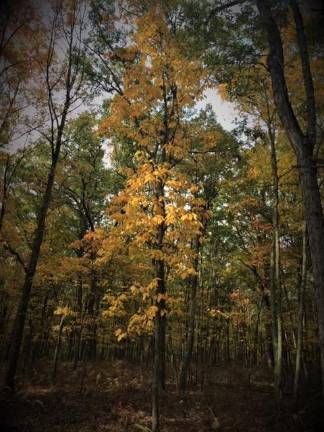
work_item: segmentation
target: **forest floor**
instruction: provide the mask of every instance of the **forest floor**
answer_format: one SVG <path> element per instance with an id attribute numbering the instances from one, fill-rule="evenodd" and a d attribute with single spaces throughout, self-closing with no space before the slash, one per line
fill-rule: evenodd
<path id="1" fill-rule="evenodd" d="M 114 362 L 113 365 L 99 362 L 95 366 L 85 365 L 73 372 L 70 365 L 61 364 L 56 385 L 49 385 L 50 367 L 40 367 L 29 380 L 20 376 L 17 383 L 17 392 L 13 395 L 2 393 L 0 403 L 1 414 L 0 427 L 1 432 L 128 432 L 149 431 L 151 403 L 149 372 L 149 367 L 138 367 L 122 362 Z M 284 406 L 279 410 L 274 402 L 272 389 L 267 382 L 267 377 L 251 377 L 251 372 L 232 368 L 215 368 L 208 371 L 208 384 L 202 388 L 192 388 L 185 397 L 181 398 L 177 393 L 174 385 L 169 384 L 161 399 L 161 432 L 206 432 L 213 431 L 212 423 L 214 419 L 212 412 L 217 416 L 220 424 L 219 432 L 324 432 L 323 411 L 319 403 L 319 395 L 309 394 L 307 405 L 303 404 L 297 409 L 293 410 L 287 398 Z"/>

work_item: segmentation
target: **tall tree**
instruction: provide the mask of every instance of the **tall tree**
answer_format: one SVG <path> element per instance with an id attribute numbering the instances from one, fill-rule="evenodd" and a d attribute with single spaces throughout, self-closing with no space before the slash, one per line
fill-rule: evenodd
<path id="1" fill-rule="evenodd" d="M 192 196 L 191 184 L 186 175 L 175 168 L 187 157 L 190 149 L 192 137 L 197 133 L 186 120 L 187 112 L 202 95 L 203 88 L 206 84 L 206 76 L 198 62 L 188 61 L 183 57 L 175 39 L 159 6 L 155 6 L 135 21 L 137 29 L 133 36 L 133 42 L 124 54 L 126 58 L 133 57 L 133 63 L 125 73 L 123 81 L 123 92 L 116 95 L 110 107 L 111 113 L 103 123 L 102 128 L 112 135 L 122 135 L 136 143 L 135 170 L 128 169 L 128 178 L 125 189 L 116 199 L 115 203 L 120 206 L 118 212 L 112 213 L 116 223 L 115 230 L 131 244 L 131 255 L 135 258 L 137 249 L 139 256 L 147 254 L 144 261 L 151 260 L 150 273 L 153 280 L 147 281 L 141 292 L 135 285 L 133 292 L 138 294 L 143 291 L 143 297 L 146 301 L 151 300 L 153 304 L 144 313 L 131 320 L 128 329 L 136 328 L 136 323 L 154 320 L 154 361 L 152 407 L 152 430 L 156 432 L 160 430 L 159 400 L 160 390 L 164 387 L 165 375 L 166 333 L 166 314 L 170 300 L 167 293 L 167 277 L 173 272 L 186 278 L 193 270 L 191 261 L 192 253 L 188 247 L 188 242 L 192 235 L 199 235 L 201 224 L 194 210 L 201 208 L 201 200 Z M 119 338 L 126 334 L 119 332 Z"/>
<path id="2" fill-rule="evenodd" d="M 299 173 L 309 239 L 310 250 L 314 277 L 318 318 L 319 336 L 322 377 L 322 389 L 324 398 L 324 259 L 324 225 L 323 212 L 317 174 L 316 149 L 316 110 L 314 89 L 308 45 L 304 27 L 302 15 L 296 0 L 291 0 L 289 3 L 293 14 L 296 30 L 297 41 L 302 69 L 306 109 L 305 130 L 294 110 L 288 92 L 288 87 L 285 73 L 283 44 L 279 28 L 274 17 L 269 0 L 258 1 L 257 5 L 266 33 L 270 51 L 267 57 L 267 64 L 271 75 L 274 100 L 283 126 L 296 154 Z"/>
<path id="3" fill-rule="evenodd" d="M 97 121 L 94 114 L 86 112 L 81 114 L 76 119 L 69 123 L 66 134 L 66 144 L 64 148 L 66 155 L 62 161 L 59 180 L 62 193 L 63 202 L 73 211 L 78 222 L 78 239 L 80 242 L 88 231 L 95 231 L 102 221 L 107 197 L 113 188 L 111 171 L 104 167 L 104 152 L 102 140 L 96 131 Z M 96 354 L 96 322 L 98 310 L 98 305 L 100 301 L 99 284 L 94 265 L 95 254 L 92 255 L 92 262 L 90 253 L 88 264 L 91 283 L 91 289 L 85 299 L 85 306 L 86 311 L 85 320 L 88 324 L 86 330 L 89 334 L 86 341 L 81 345 L 87 348 L 88 357 L 95 358 Z M 82 311 L 82 300 L 84 296 L 82 278 L 80 274 L 76 290 L 78 320 L 81 321 Z M 77 345 L 81 344 L 81 324 L 77 327 Z M 75 347 L 75 367 L 81 351 L 85 351 Z M 79 257 L 83 255 L 82 247 L 78 247 L 76 252 Z"/>
<path id="4" fill-rule="evenodd" d="M 188 155 L 179 168 L 188 173 L 192 181 L 198 189 L 194 197 L 203 199 L 206 212 L 209 212 L 210 218 L 206 218 L 202 212 L 197 210 L 202 226 L 202 233 L 192 240 L 192 249 L 195 254 L 193 266 L 196 272 L 188 277 L 189 293 L 187 325 L 186 338 L 179 370 L 178 388 L 180 394 L 184 394 L 187 389 L 188 378 L 194 346 L 199 285 L 199 273 L 201 270 L 204 253 L 204 243 L 201 238 L 205 235 L 213 221 L 213 214 L 212 209 L 216 198 L 221 192 L 222 188 L 222 184 L 226 178 L 233 176 L 233 168 L 236 164 L 239 156 L 238 145 L 237 141 L 229 134 L 224 131 L 217 122 L 214 114 L 210 106 L 207 106 L 206 110 L 202 110 L 197 117 L 191 119 L 191 123 L 199 132 L 192 141 L 191 148 Z"/>
<path id="5" fill-rule="evenodd" d="M 47 49 L 40 58 L 39 66 L 43 71 L 45 79 L 44 83 L 48 109 L 49 121 L 49 131 L 40 131 L 50 145 L 51 151 L 51 163 L 43 196 L 33 240 L 31 252 L 26 269 L 26 277 L 23 285 L 14 323 L 7 370 L 5 381 L 5 385 L 10 388 L 14 388 L 14 383 L 30 296 L 44 234 L 46 218 L 51 199 L 57 166 L 63 141 L 65 127 L 68 116 L 71 110 L 79 100 L 82 86 L 82 75 L 81 46 L 85 23 L 84 18 L 84 4 L 80 2 L 69 3 L 62 5 L 61 2 L 57 2 L 52 13 L 50 30 Z M 63 43 L 64 48 L 63 52 L 57 53 L 57 45 L 59 41 Z M 62 99 L 57 97 L 59 93 L 63 94 Z"/>

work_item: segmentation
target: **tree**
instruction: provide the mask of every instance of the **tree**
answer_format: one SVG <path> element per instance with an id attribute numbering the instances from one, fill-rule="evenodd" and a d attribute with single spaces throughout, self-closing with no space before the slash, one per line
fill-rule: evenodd
<path id="1" fill-rule="evenodd" d="M 83 34 L 84 27 L 83 16 L 83 3 L 75 2 L 64 9 L 60 9 L 60 4 L 56 4 L 53 13 L 47 51 L 43 55 L 43 61 L 40 65 L 44 72 L 48 106 L 49 122 L 49 133 L 41 132 L 48 142 L 51 148 L 51 164 L 49 170 L 45 189 L 43 193 L 41 206 L 34 235 L 31 252 L 26 269 L 26 274 L 17 310 L 14 324 L 5 383 L 7 387 L 14 388 L 14 382 L 28 306 L 34 277 L 39 257 L 41 245 L 43 240 L 46 218 L 51 199 L 55 176 L 63 139 L 67 118 L 75 103 L 79 100 L 82 83 L 82 69 L 80 59 L 81 52 L 80 45 L 83 41 L 78 36 Z M 59 56 L 56 52 L 56 45 L 60 36 L 63 40 L 65 47 L 63 58 L 59 65 Z M 57 92 L 63 92 L 63 100 L 57 100 Z"/>
<path id="2" fill-rule="evenodd" d="M 272 247 L 270 269 L 271 302 L 272 324 L 272 338 L 274 358 L 274 376 L 276 397 L 279 402 L 281 398 L 282 374 L 282 316 L 281 309 L 282 297 L 280 257 L 281 253 L 280 248 L 280 230 L 279 205 L 280 181 L 278 163 L 278 137 L 280 132 L 278 125 L 277 113 L 271 95 L 271 84 L 267 72 L 262 65 L 258 65 L 252 68 L 247 68 L 245 72 L 240 71 L 234 81 L 236 85 L 240 86 L 240 83 L 245 82 L 245 92 L 235 97 L 239 105 L 243 115 L 248 113 L 255 123 L 255 129 L 251 131 L 246 127 L 245 132 L 251 135 L 250 140 L 254 136 L 256 141 L 260 138 L 269 148 L 269 157 L 271 161 L 272 200 L 272 228 L 273 232 Z"/>
<path id="3" fill-rule="evenodd" d="M 95 130 L 98 123 L 94 115 L 89 112 L 81 113 L 78 118 L 69 123 L 66 134 L 65 156 L 62 162 L 59 182 L 63 193 L 63 203 L 69 207 L 75 215 L 77 222 L 77 239 L 75 243 L 77 256 L 81 258 L 84 254 L 82 239 L 88 231 L 94 232 L 96 227 L 102 224 L 107 197 L 114 188 L 113 175 L 104 165 L 104 152 L 102 140 Z M 82 345 L 80 352 L 83 307 L 82 300 L 84 295 L 83 278 L 84 274 L 79 274 L 77 289 L 77 310 L 79 323 L 76 327 L 78 341 L 75 350 L 75 368 L 80 355 L 86 347 L 90 358 L 96 358 L 96 322 L 99 304 L 101 297 L 99 288 L 100 284 L 94 267 L 95 254 L 89 254 L 87 263 L 83 263 L 84 267 L 88 267 L 91 281 L 91 289 L 85 298 L 85 314 L 84 319 L 88 324 L 85 329 L 89 334 L 87 338 Z"/>
<path id="4" fill-rule="evenodd" d="M 152 428 L 154 432 L 159 431 L 159 400 L 160 388 L 164 388 L 165 374 L 165 356 L 166 316 L 173 299 L 167 293 L 167 278 L 172 280 L 177 275 L 182 279 L 195 272 L 191 262 L 195 253 L 189 248 L 192 238 L 201 235 L 201 223 L 196 213 L 204 210 L 203 200 L 194 197 L 194 192 L 197 188 L 177 167 L 188 155 L 193 138 L 197 133 L 186 120 L 187 112 L 201 96 L 206 82 L 205 73 L 198 63 L 184 59 L 159 7 L 155 6 L 135 22 L 137 29 L 133 36 L 133 42 L 124 54 L 126 58 L 133 57 L 133 63 L 126 71 L 123 81 L 123 93 L 115 96 L 110 107 L 110 114 L 102 124 L 102 128 L 108 136 L 120 135 L 136 143 L 135 170 L 128 169 L 126 188 L 116 197 L 112 204 L 110 217 L 115 221 L 115 227 L 111 231 L 106 242 L 108 257 L 117 238 L 122 238 L 127 246 L 131 259 L 145 258 L 142 265 L 147 266 L 146 276 L 150 275 L 150 280 L 133 282 L 130 287 L 130 294 L 138 295 L 142 293 L 145 304 L 152 304 L 130 318 L 127 332 L 138 332 L 138 326 L 151 326 L 154 322 L 154 357 L 152 419 Z M 124 303 L 128 297 L 124 292 L 118 301 Z M 117 336 L 121 339 L 127 334 L 119 329 Z"/>
<path id="5" fill-rule="evenodd" d="M 200 281 L 199 280 L 199 273 L 203 264 L 205 241 L 206 233 L 209 229 L 215 215 L 213 211 L 213 207 L 216 200 L 222 189 L 224 180 L 233 175 L 233 169 L 236 164 L 239 157 L 238 143 L 231 135 L 225 132 L 217 122 L 214 114 L 210 106 L 207 106 L 206 110 L 202 110 L 197 117 L 190 120 L 193 127 L 197 132 L 188 155 L 179 168 L 190 176 L 192 182 L 197 186 L 198 190 L 195 194 L 195 197 L 203 200 L 208 217 L 202 217 L 201 212 L 197 212 L 200 217 L 200 221 L 202 225 L 202 234 L 193 239 L 191 247 L 195 253 L 193 266 L 196 273 L 189 276 L 187 283 L 189 287 L 189 305 L 184 315 L 188 315 L 187 322 L 187 330 L 183 353 L 179 370 L 178 388 L 180 394 L 185 394 L 187 387 L 187 383 L 192 356 L 195 337 L 195 329 L 197 309 L 197 299 Z"/>
<path id="6" fill-rule="evenodd" d="M 317 176 L 316 153 L 316 108 L 313 82 L 307 41 L 301 13 L 296 0 L 291 0 L 290 5 L 294 18 L 297 35 L 297 42 L 303 74 L 303 83 L 305 91 L 306 117 L 306 127 L 303 131 L 302 123 L 298 119 L 290 101 L 284 67 L 284 58 L 283 45 L 279 28 L 274 18 L 268 1 L 257 1 L 258 9 L 265 29 L 270 50 L 267 59 L 267 63 L 272 81 L 273 95 L 280 119 L 293 148 L 296 153 L 307 226 L 316 292 L 316 302 L 317 306 L 322 377 L 324 376 L 324 222 L 320 191 Z M 324 397 L 324 380 L 322 380 L 322 389 Z"/>

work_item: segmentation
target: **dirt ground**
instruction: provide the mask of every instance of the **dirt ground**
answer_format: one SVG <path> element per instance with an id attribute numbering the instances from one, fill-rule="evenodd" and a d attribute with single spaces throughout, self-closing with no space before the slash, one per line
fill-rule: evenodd
<path id="1" fill-rule="evenodd" d="M 149 432 L 151 403 L 151 388 L 148 368 L 138 367 L 120 362 L 112 364 L 101 363 L 94 366 L 86 365 L 73 372 L 70 365 L 61 365 L 56 385 L 49 384 L 48 369 L 43 364 L 28 381 L 22 377 L 18 378 L 16 395 L 2 393 L 0 404 L 1 411 L 0 430 L 8 432 L 133 432 L 140 431 Z M 173 384 L 169 384 L 161 399 L 161 432 L 207 432 L 215 430 L 212 425 L 216 415 L 219 422 L 219 431 L 240 432 L 324 432 L 324 411 L 320 404 L 320 395 L 313 392 L 308 395 L 307 403 L 301 403 L 299 408 L 292 410 L 288 395 L 284 404 L 279 410 L 273 398 L 273 390 L 266 380 L 253 376 L 245 370 L 217 368 L 209 371 L 208 384 L 202 388 L 191 388 L 186 397 L 179 397 Z"/>

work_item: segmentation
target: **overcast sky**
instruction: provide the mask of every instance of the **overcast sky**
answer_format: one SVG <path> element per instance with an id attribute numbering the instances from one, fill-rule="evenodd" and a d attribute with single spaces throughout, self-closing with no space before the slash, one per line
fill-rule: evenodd
<path id="1" fill-rule="evenodd" d="M 230 131 L 234 128 L 234 123 L 233 125 L 234 118 L 239 115 L 235 112 L 235 104 L 225 101 L 223 101 L 215 88 L 212 89 L 208 89 L 205 93 L 205 99 L 201 101 L 197 104 L 197 108 L 204 108 L 207 104 L 211 104 L 216 115 L 218 121 L 222 126 L 225 130 Z"/>

